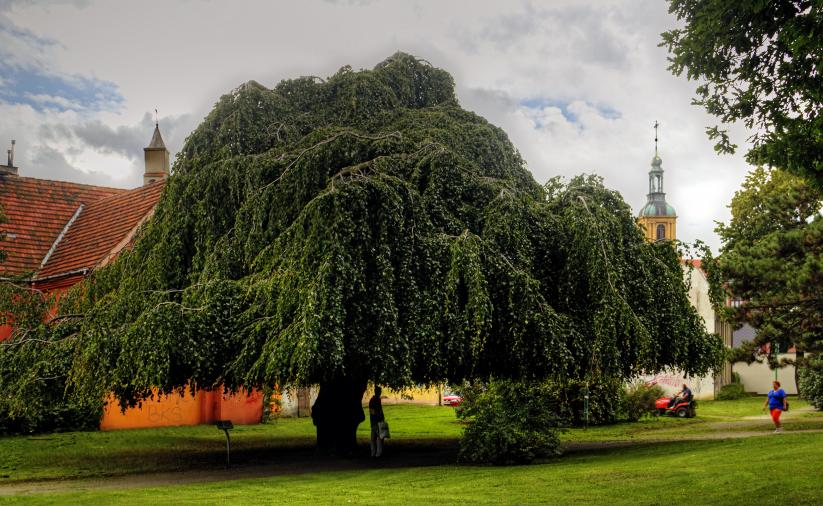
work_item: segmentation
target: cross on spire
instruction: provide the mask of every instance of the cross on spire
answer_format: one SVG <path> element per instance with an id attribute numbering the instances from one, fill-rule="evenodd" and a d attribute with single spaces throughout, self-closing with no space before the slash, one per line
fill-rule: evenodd
<path id="1" fill-rule="evenodd" d="M 658 130 L 659 124 L 656 120 L 654 125 L 655 133 L 655 155 L 659 154 L 658 153 Z"/>
<path id="2" fill-rule="evenodd" d="M 159 127 L 158 113 L 158 109 L 156 108 L 154 109 L 155 113 L 155 119 L 156 127 Z"/>

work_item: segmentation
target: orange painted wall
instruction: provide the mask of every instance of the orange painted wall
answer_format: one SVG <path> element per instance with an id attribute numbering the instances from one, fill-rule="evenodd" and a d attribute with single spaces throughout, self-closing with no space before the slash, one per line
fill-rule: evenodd
<path id="1" fill-rule="evenodd" d="M 211 391 L 197 390 L 193 396 L 188 390 L 182 395 L 157 396 L 152 400 L 144 401 L 140 406 L 121 412 L 119 405 L 112 396 L 108 401 L 100 425 L 100 430 L 113 430 L 171 426 L 194 425 L 212 423 L 217 420 L 230 420 L 235 424 L 250 424 L 259 423 L 262 418 L 262 394 L 256 390 L 248 394 L 242 392 L 232 395 L 224 395 L 219 391 Z"/>
<path id="2" fill-rule="evenodd" d="M 230 420 L 235 424 L 253 424 L 260 423 L 262 418 L 263 400 L 263 396 L 261 392 L 254 390 L 249 394 L 242 392 L 232 395 L 222 395 L 218 392 L 213 394 L 220 397 L 219 410 L 216 416 L 215 420 Z"/>
<path id="3" fill-rule="evenodd" d="M 188 388 L 184 395 L 157 396 L 155 391 L 155 398 L 147 400 L 136 407 L 121 411 L 119 404 L 111 395 L 107 401 L 100 424 L 100 430 L 113 430 L 173 426 L 195 425 L 212 423 L 218 420 L 231 420 L 235 425 L 261 423 L 263 408 L 263 397 L 261 392 L 254 390 L 250 393 L 242 392 L 231 395 L 224 395 L 220 389 L 213 391 L 197 390 L 193 396 Z M 73 285 L 84 278 L 80 275 L 60 279 L 41 284 L 36 288 L 55 297 L 55 302 Z M 14 330 L 12 326 L 0 325 L 0 341 L 9 338 Z M 57 308 L 55 304 L 47 313 L 44 319 L 48 320 L 56 316 Z"/>

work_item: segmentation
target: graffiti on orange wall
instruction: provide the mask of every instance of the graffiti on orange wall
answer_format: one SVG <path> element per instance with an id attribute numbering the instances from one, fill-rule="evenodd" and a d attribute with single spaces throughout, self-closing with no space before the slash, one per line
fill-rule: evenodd
<path id="1" fill-rule="evenodd" d="M 153 402 L 149 403 L 144 407 L 147 411 L 147 419 L 152 423 L 158 426 L 173 425 L 185 425 L 184 415 L 186 413 L 184 404 L 185 400 L 178 397 L 172 402 Z"/>

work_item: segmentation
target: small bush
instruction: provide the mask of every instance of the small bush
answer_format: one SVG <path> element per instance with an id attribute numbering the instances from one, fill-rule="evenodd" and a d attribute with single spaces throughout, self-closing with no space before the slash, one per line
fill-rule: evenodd
<path id="1" fill-rule="evenodd" d="M 573 380 L 562 382 L 549 381 L 545 384 L 551 391 L 552 398 L 557 407 L 557 412 L 566 424 L 577 427 L 586 425 L 603 425 L 615 423 L 618 417 L 620 409 L 620 393 L 623 387 L 623 382 L 619 379 L 601 380 L 587 383 L 583 381 Z M 585 408 L 585 394 L 589 392 L 588 417 Z"/>
<path id="2" fill-rule="evenodd" d="M 802 397 L 818 410 L 823 410 L 823 359 L 818 358 L 809 361 L 807 366 L 799 368 L 798 373 L 799 386 Z"/>
<path id="3" fill-rule="evenodd" d="M 739 383 L 730 383 L 732 384 L 723 385 L 720 389 L 716 397 L 716 400 L 734 400 L 743 398 L 747 395 L 743 385 Z"/>
<path id="4" fill-rule="evenodd" d="M 621 409 L 623 418 L 631 422 L 636 422 L 644 416 L 652 415 L 655 410 L 655 403 L 657 399 L 665 395 L 663 389 L 657 385 L 648 385 L 644 383 L 637 383 L 623 388 L 621 398 Z"/>
<path id="5" fill-rule="evenodd" d="M 742 384 L 742 380 L 740 374 L 737 372 L 732 372 L 732 383 L 735 384 Z"/>
<path id="6" fill-rule="evenodd" d="M 526 384 L 503 381 L 493 381 L 485 385 L 476 385 L 460 388 L 463 403 L 456 414 L 467 422 L 460 444 L 459 461 L 503 465 L 530 463 L 535 459 L 559 454 L 558 421 L 552 389 L 545 384 Z"/>

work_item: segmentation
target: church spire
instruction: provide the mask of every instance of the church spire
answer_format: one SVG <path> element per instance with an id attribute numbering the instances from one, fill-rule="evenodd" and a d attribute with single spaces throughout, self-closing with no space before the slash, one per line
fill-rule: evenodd
<path id="1" fill-rule="evenodd" d="M 163 179 L 167 178 L 170 172 L 169 165 L 169 153 L 162 138 L 159 128 L 159 122 L 155 115 L 155 128 L 150 142 L 148 146 L 144 148 L 144 158 L 145 164 L 144 181 L 144 185 L 151 183 L 159 179 Z M 158 114 L 156 108 L 154 113 Z"/>
<path id="2" fill-rule="evenodd" d="M 676 213 L 673 207 L 666 202 L 663 184 L 663 176 L 662 161 L 659 155 L 658 146 L 659 139 L 658 134 L 659 124 L 656 120 L 654 124 L 655 136 L 655 151 L 651 163 L 651 169 L 649 173 L 649 191 L 647 195 L 647 203 L 641 210 L 638 217 L 638 222 L 645 228 L 647 239 L 653 241 L 664 239 L 675 240 Z"/>

